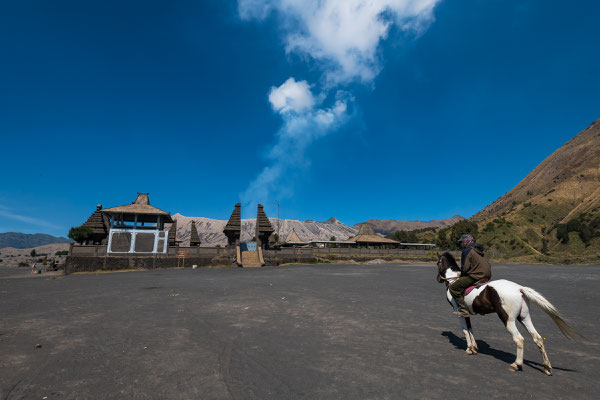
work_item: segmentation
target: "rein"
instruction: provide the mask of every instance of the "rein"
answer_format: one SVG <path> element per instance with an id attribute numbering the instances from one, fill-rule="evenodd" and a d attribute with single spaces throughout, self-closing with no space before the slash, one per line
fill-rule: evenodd
<path id="1" fill-rule="evenodd" d="M 443 277 L 439 274 L 438 273 L 439 279 L 445 281 L 446 287 L 448 287 L 456 281 L 459 277 L 460 276 L 448 278 Z"/>

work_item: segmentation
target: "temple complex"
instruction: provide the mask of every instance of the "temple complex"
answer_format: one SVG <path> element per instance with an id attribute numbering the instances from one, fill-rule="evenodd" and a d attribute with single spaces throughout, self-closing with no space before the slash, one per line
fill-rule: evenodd
<path id="1" fill-rule="evenodd" d="M 173 222 L 170 214 L 164 211 L 150 205 L 148 193 L 138 193 L 137 197 L 133 203 L 101 210 L 101 212 L 109 218 L 110 224 L 110 228 L 108 240 L 107 253 L 166 253 L 168 240 L 168 231 L 164 229 L 164 224 Z"/>
<path id="2" fill-rule="evenodd" d="M 239 244 L 241 233 L 241 203 L 236 203 L 234 209 L 223 231 L 227 239 L 230 246 Z"/>
<path id="3" fill-rule="evenodd" d="M 256 230 L 255 236 L 256 240 L 258 246 L 264 246 L 269 244 L 269 238 L 274 231 L 274 229 L 265 213 L 262 205 L 258 203 L 257 207 Z"/>
<path id="4" fill-rule="evenodd" d="M 65 273 L 82 271 L 132 269 L 169 268 L 187 266 L 228 265 L 242 267 L 260 267 L 266 265 L 280 265 L 284 263 L 309 263 L 324 259 L 342 260 L 349 259 L 365 260 L 409 254 L 428 256 L 432 244 L 402 243 L 376 235 L 368 224 L 361 224 L 358 234 L 346 240 L 323 240 L 307 238 L 309 242 L 302 240 L 294 229 L 289 230 L 281 246 L 271 245 L 274 229 L 261 204 L 257 205 L 256 223 L 254 227 L 254 238 L 241 242 L 242 221 L 241 216 L 241 204 L 237 203 L 223 229 L 228 245 L 202 246 L 196 221 L 190 219 L 174 220 L 169 213 L 150 205 L 148 193 L 139 193 L 133 203 L 105 209 L 99 205 L 82 226 L 92 229 L 92 235 L 86 244 L 71 244 L 65 266 Z M 183 221 L 189 221 L 189 245 L 184 245 L 177 237 L 177 228 Z"/>
<path id="5" fill-rule="evenodd" d="M 90 228 L 93 232 L 91 237 L 86 243 L 87 245 L 90 241 L 92 244 L 106 244 L 109 235 L 110 225 L 110 221 L 107 215 L 103 214 L 102 209 L 102 205 L 97 205 L 96 209 L 90 216 L 86 222 L 80 226 Z"/>
<path id="6" fill-rule="evenodd" d="M 196 246 L 200 246 L 201 242 L 198 233 L 195 222 L 193 219 L 191 222 L 190 247 Z"/>

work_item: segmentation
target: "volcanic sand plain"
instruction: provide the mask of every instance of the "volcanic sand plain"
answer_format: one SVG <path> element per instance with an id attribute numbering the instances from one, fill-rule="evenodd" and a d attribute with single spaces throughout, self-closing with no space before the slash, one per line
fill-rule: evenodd
<path id="1" fill-rule="evenodd" d="M 437 283 L 435 265 L 393 264 L 357 265 L 324 264 L 284 267 L 160 270 L 102 274 L 44 275 L 29 278 L 8 273 L 0 274 L 0 399 L 150 398 L 201 399 L 455 399 L 471 396 L 482 398 L 596 399 L 600 390 L 600 266 L 493 265 L 494 279 L 504 278 L 534 288 L 546 296 L 591 343 L 583 344 L 567 340 L 542 311 L 532 305 L 532 320 L 544 339 L 555 374 L 549 378 L 542 373 L 541 356 L 523 326 L 518 326 L 526 340 L 523 372 L 509 372 L 508 365 L 514 361 L 516 346 L 496 315 L 472 318 L 480 355 L 466 355 L 464 338 L 445 298 L 444 286 Z"/>

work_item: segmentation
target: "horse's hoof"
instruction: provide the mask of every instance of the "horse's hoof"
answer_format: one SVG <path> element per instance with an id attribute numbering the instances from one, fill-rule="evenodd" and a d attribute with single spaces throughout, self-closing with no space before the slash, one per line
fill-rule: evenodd
<path id="1" fill-rule="evenodd" d="M 466 353 L 469 355 L 472 355 L 473 353 L 471 349 L 466 349 Z"/>
<path id="2" fill-rule="evenodd" d="M 544 373 L 548 376 L 552 376 L 552 370 L 550 369 L 545 368 L 544 371 Z"/>
<path id="3" fill-rule="evenodd" d="M 522 366 L 520 366 L 515 363 L 514 363 L 509 366 L 509 370 L 514 372 L 523 370 L 522 369 Z"/>

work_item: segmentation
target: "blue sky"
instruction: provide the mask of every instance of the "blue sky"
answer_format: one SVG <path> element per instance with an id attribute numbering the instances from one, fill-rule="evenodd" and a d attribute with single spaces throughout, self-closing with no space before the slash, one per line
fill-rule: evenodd
<path id="1" fill-rule="evenodd" d="M 369 219 L 439 219 L 458 214 L 469 217 L 509 190 L 547 156 L 600 116 L 599 3 L 581 0 L 576 6 L 561 1 L 525 0 L 378 0 L 365 5 L 362 1 L 237 0 L 159 2 L 18 1 L 0 3 L 0 130 L 3 153 L 0 159 L 0 230 L 65 235 L 70 227 L 83 223 L 99 202 L 106 207 L 130 203 L 138 192 L 149 192 L 152 204 L 173 213 L 227 219 L 236 201 L 243 201 L 246 218 L 254 215 L 253 203 L 262 202 L 269 216 L 276 216 L 279 201 L 281 218 L 326 220 L 333 215 L 349 225 Z"/>

